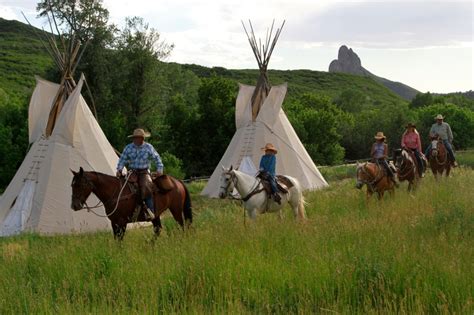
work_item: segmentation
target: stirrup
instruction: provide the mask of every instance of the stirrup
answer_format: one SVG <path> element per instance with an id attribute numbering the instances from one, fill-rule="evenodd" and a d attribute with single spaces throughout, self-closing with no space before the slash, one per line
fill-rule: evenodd
<path id="1" fill-rule="evenodd" d="M 154 220 L 155 218 L 155 214 L 147 207 L 145 207 L 145 218 L 148 220 Z"/>

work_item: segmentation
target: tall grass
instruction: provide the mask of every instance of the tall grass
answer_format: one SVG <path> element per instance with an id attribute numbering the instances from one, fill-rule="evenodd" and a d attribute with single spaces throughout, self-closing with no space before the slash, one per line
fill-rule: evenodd
<path id="1" fill-rule="evenodd" d="M 406 186 L 402 185 L 393 199 L 387 198 L 381 202 L 373 200 L 366 206 L 364 193 L 355 189 L 352 178 L 337 182 L 327 189 L 306 194 L 308 221 L 303 224 L 294 221 L 289 210 L 281 221 L 276 215 L 261 215 L 254 224 L 244 219 L 239 202 L 206 199 L 197 195 L 203 184 L 191 185 L 196 212 L 194 228 L 186 233 L 181 232 L 171 218 L 164 218 L 165 232 L 153 243 L 151 228 L 129 230 L 122 244 L 115 242 L 110 233 L 46 237 L 33 234 L 0 239 L 0 313 L 251 313 L 323 313 L 327 312 L 360 313 L 474 313 L 474 206 L 473 201 L 474 171 L 460 168 L 454 171 L 454 176 L 436 183 L 429 174 L 413 197 L 405 192 Z"/>

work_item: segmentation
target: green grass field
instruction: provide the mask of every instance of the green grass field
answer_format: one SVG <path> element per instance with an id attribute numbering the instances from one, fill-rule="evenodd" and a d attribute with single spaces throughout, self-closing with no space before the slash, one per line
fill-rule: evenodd
<path id="1" fill-rule="evenodd" d="M 386 198 L 383 202 L 373 201 L 366 207 L 364 192 L 354 189 L 354 179 L 334 181 L 329 189 L 306 194 L 308 221 L 303 224 L 294 221 L 288 208 L 283 220 L 272 214 L 260 216 L 254 224 L 244 219 L 243 211 L 238 202 L 206 199 L 197 195 L 204 185 L 197 183 L 190 186 L 194 199 L 195 221 L 193 230 L 182 233 L 171 218 L 164 218 L 165 232 L 153 243 L 151 228 L 129 230 L 122 244 L 114 241 L 110 233 L 48 237 L 29 235 L 0 239 L 0 314 L 39 313 L 298 313 L 451 313 L 473 314 L 474 310 L 474 171 L 468 167 L 454 170 L 454 176 L 436 184 L 429 173 L 414 196 L 405 193 L 406 184 L 402 185 L 393 199 Z"/>

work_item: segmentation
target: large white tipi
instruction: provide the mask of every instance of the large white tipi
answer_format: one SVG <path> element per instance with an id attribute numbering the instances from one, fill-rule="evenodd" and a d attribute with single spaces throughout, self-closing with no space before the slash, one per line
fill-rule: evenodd
<path id="1" fill-rule="evenodd" d="M 227 149 L 202 192 L 202 195 L 217 198 L 220 187 L 220 177 L 222 173 L 222 166 L 227 168 L 231 166 L 247 173 L 253 175 L 258 167 L 260 158 L 263 153 L 261 149 L 267 143 L 273 143 L 278 150 L 276 174 L 288 175 L 298 179 L 304 189 L 312 190 L 324 187 L 328 185 L 302 144 L 281 107 L 287 91 L 287 84 L 270 87 L 267 74 L 267 68 L 270 57 L 284 24 L 276 30 L 275 35 L 272 40 L 273 24 L 263 46 L 257 45 L 252 26 L 250 35 L 246 30 L 249 41 L 260 68 L 260 76 L 256 86 L 240 85 L 239 92 L 236 100 L 235 119 L 237 129 Z"/>
<path id="2" fill-rule="evenodd" d="M 37 232 L 43 234 L 56 234 L 73 233 L 108 229 L 110 225 L 107 219 L 84 211 L 74 212 L 71 208 L 71 182 L 73 176 L 71 170 L 78 170 L 81 165 L 84 169 L 113 175 L 118 158 L 81 94 L 81 90 L 84 83 L 83 75 L 77 85 L 72 76 L 83 52 L 79 41 L 74 41 L 74 37 L 67 41 L 62 38 L 59 42 L 63 44 L 63 53 L 58 50 L 55 38 L 46 39 L 50 46 L 48 49 L 62 74 L 61 84 L 57 84 L 38 78 L 37 84 L 30 100 L 28 121 L 29 127 L 29 142 L 31 146 L 23 162 L 0 199 L 0 236 L 14 235 L 23 232 Z M 92 207 L 99 201 L 92 195 L 88 201 Z M 105 210 L 101 207 L 94 211 L 104 216 Z"/>

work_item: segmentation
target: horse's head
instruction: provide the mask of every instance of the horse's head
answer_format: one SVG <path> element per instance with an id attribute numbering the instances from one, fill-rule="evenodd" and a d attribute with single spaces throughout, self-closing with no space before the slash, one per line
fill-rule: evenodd
<path id="1" fill-rule="evenodd" d="M 85 203 L 87 199 L 91 193 L 93 188 L 93 184 L 87 177 L 84 173 L 84 171 L 81 166 L 79 172 L 75 172 L 71 170 L 74 176 L 71 184 L 72 190 L 72 195 L 71 208 L 76 211 L 83 209 Z"/>
<path id="2" fill-rule="evenodd" d="M 222 172 L 220 180 L 220 182 L 219 197 L 223 199 L 224 198 L 230 194 L 231 194 L 234 189 L 234 184 L 233 179 L 235 175 L 234 171 L 232 166 L 228 169 L 223 166 L 222 167 Z"/>
<path id="3" fill-rule="evenodd" d="M 402 164 L 404 158 L 404 154 L 405 150 L 402 148 L 398 149 L 393 150 L 393 157 L 395 164 L 398 169 L 401 168 L 401 164 Z"/>
<path id="4" fill-rule="evenodd" d="M 369 180 L 367 173 L 367 172 L 365 169 L 367 163 L 363 164 L 357 162 L 356 171 L 356 187 L 357 189 L 361 189 L 362 188 L 364 184 L 366 184 Z"/>
<path id="5" fill-rule="evenodd" d="M 440 140 L 439 142 L 439 137 L 432 137 L 431 142 L 431 155 L 432 157 L 436 157 L 438 154 L 439 146 Z"/>

